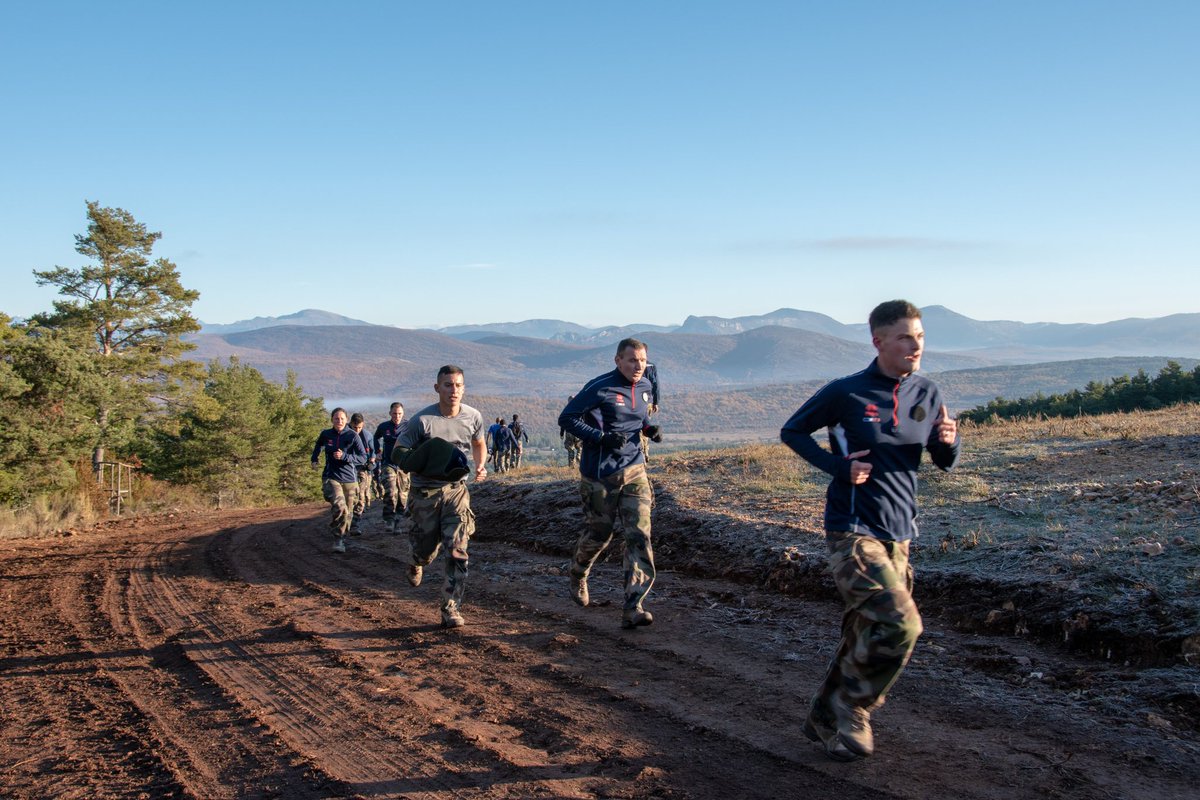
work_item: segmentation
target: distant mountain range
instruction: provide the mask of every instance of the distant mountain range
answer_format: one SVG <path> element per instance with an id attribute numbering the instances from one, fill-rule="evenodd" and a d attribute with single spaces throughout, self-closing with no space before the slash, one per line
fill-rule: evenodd
<path id="1" fill-rule="evenodd" d="M 1026 363 L 1034 356 L 1057 360 L 1087 357 L 1130 356 L 1200 356 L 1200 312 L 1148 319 L 1133 318 L 1104 323 L 1033 323 L 974 320 L 937 304 L 921 309 L 932 346 L 943 351 L 980 351 L 973 354 L 987 362 Z M 845 324 L 818 312 L 782 308 L 768 314 L 727 318 L 708 316 L 690 316 L 677 326 L 641 324 L 592 328 L 561 320 L 545 319 L 444 327 L 431 332 L 467 341 L 478 341 L 503 336 L 537 339 L 584 345 L 611 344 L 626 336 L 652 333 L 721 336 L 735 335 L 767 327 L 779 327 L 807 331 L 854 342 L 868 342 L 866 323 Z M 229 324 L 202 324 L 201 335 L 222 335 L 283 326 L 323 327 L 327 326 L 386 328 L 326 311 L 308 309 L 280 317 L 261 317 Z"/>
<path id="2" fill-rule="evenodd" d="M 1187 357 L 1200 356 L 1200 313 L 1175 315 L 1151 319 L 1128 319 L 1104 323 L 1026 323 L 1011 321 L 977 321 L 936 304 L 922 309 L 924 324 L 934 349 L 951 351 L 978 350 L 980 359 L 1005 363 L 1026 363 L 1033 357 L 1061 360 L 1084 357 L 1177 355 Z M 869 341 L 866 323 L 845 324 L 821 313 L 783 308 L 768 314 L 730 318 L 690 316 L 679 326 L 632 325 L 591 329 L 555 319 L 444 328 L 438 332 L 459 338 L 479 339 L 487 335 L 503 334 L 595 344 L 614 342 L 625 336 L 648 332 L 711 335 L 732 335 L 772 326 L 804 330 L 852 341 Z"/>
<path id="3" fill-rule="evenodd" d="M 333 313 L 314 309 L 306 309 L 295 313 L 278 317 L 260 317 L 228 324 L 217 324 L 201 323 L 201 334 L 210 334 L 221 335 L 271 327 L 290 326 L 368 326 L 372 324 Z"/>
<path id="4" fill-rule="evenodd" d="M 423 330 L 373 325 L 324 311 L 310 309 L 277 318 L 265 317 L 224 325 L 205 325 L 191 340 L 198 346 L 192 357 L 202 361 L 234 355 L 280 382 L 290 369 L 309 393 L 334 398 L 429 396 L 438 366 L 455 362 L 466 371 L 468 390 L 477 394 L 563 396 L 612 366 L 612 347 L 619 338 L 632 335 L 645 341 L 666 385 L 677 391 L 705 392 L 817 382 L 863 368 L 874 355 L 865 324 L 846 325 L 817 312 L 783 309 L 764 315 L 729 318 L 689 316 L 680 326 L 633 325 L 591 328 L 560 320 L 536 320 Z M 1154 319 L 1130 319 L 1100 324 L 1029 323 L 973 320 L 938 305 L 921 309 L 930 347 L 923 362 L 924 373 L 947 373 L 949 395 L 960 409 L 1000 395 L 1013 397 L 1034 391 L 1058 391 L 1065 375 L 1100 381 L 1141 367 L 1154 372 L 1169 358 L 1190 362 L 1200 356 L 1200 314 L 1182 314 Z M 1030 383 L 1020 364 L 1040 364 Z M 1068 361 L 1086 362 L 1087 367 L 1053 366 Z"/>

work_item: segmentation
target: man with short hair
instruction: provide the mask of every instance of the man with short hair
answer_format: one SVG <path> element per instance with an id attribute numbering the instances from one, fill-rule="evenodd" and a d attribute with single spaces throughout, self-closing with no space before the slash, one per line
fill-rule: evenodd
<path id="1" fill-rule="evenodd" d="M 485 480 L 487 455 L 483 418 L 477 410 L 462 403 L 465 387 L 463 371 L 456 365 L 445 365 L 439 370 L 435 385 L 438 401 L 413 415 L 395 447 L 407 453 L 422 447 L 439 453 L 446 449 L 461 454 L 462 475 L 445 474 L 445 462 L 436 463 L 430 458 L 427 466 L 414 467 L 409 495 L 411 558 L 408 577 L 412 586 L 420 585 L 424 568 L 436 558 L 440 547 L 446 550 L 446 569 L 442 592 L 441 619 L 442 627 L 455 628 L 465 625 L 461 610 L 468 571 L 468 544 L 475 527 L 465 476 L 467 455 L 474 461 L 476 482 Z"/>
<path id="2" fill-rule="evenodd" d="M 344 539 L 350 527 L 352 510 L 357 492 L 357 466 L 366 462 L 367 456 L 359 436 L 347 426 L 348 418 L 345 409 L 338 407 L 331 412 L 331 428 L 322 431 L 318 437 L 312 453 L 311 462 L 316 468 L 319 455 L 324 451 L 325 463 L 323 472 L 322 495 L 331 506 L 331 518 L 330 527 L 335 537 L 334 552 L 342 554 L 346 551 Z"/>
<path id="3" fill-rule="evenodd" d="M 352 536 L 362 536 L 361 520 L 370 505 L 370 494 L 372 486 L 372 472 L 376 459 L 375 452 L 371 439 L 364 433 L 365 419 L 362 413 L 356 412 L 350 418 L 350 428 L 359 436 L 367 456 L 366 464 L 357 465 L 357 489 L 355 501 L 353 507 L 353 515 L 349 531 Z"/>
<path id="4" fill-rule="evenodd" d="M 382 464 L 382 481 L 384 489 L 384 503 L 382 515 L 385 530 L 392 533 L 397 533 L 401 515 L 406 515 L 410 483 L 409 474 L 392 462 L 392 452 L 397 441 L 404 431 L 404 407 L 399 401 L 391 403 L 389 411 L 389 419 L 381 423 L 374 432 L 375 449 Z"/>
<path id="5" fill-rule="evenodd" d="M 960 447 L 956 421 L 950 417 L 937 385 L 917 374 L 925 345 L 920 310 L 904 300 L 881 303 L 872 311 L 868 321 L 877 357 L 864 371 L 830 382 L 810 398 L 782 427 L 781 440 L 808 462 L 832 476 L 826 497 L 824 525 L 831 572 L 845 604 L 841 642 L 813 699 L 803 731 L 808 739 L 823 744 L 829 758 L 846 761 L 868 756 L 875 751 L 869 713 L 880 706 L 907 663 L 924 626 L 912 597 L 913 573 L 908 561 L 910 540 L 917 536 L 917 472 L 924 449 L 937 467 L 949 471 L 956 463 Z M 830 452 L 821 448 L 811 434 L 822 428 L 828 429 Z"/>
<path id="6" fill-rule="evenodd" d="M 628 337 L 618 344 L 613 370 L 588 382 L 568 403 L 559 416 L 560 429 L 582 441 L 580 489 L 587 526 L 577 541 L 570 570 L 571 598 L 582 607 L 590 604 L 587 580 L 592 566 L 611 540 L 618 516 L 625 539 L 622 628 L 633 628 L 652 624 L 653 615 L 642 607 L 655 578 L 651 533 L 652 492 L 638 440 L 643 431 L 655 441 L 662 441 L 658 427 L 649 425 L 648 409 L 652 396 L 651 385 L 644 375 L 647 353 L 646 344 Z"/>

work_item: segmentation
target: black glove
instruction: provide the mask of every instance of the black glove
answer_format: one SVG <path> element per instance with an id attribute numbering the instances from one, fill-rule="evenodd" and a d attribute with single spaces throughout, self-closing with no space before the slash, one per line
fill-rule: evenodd
<path id="1" fill-rule="evenodd" d="M 648 425 L 643 430 L 644 435 L 654 443 L 662 443 L 663 438 L 660 426 L 654 425 Z"/>
<path id="2" fill-rule="evenodd" d="M 603 434 L 600 442 L 602 447 L 609 450 L 617 450 L 624 446 L 627 441 L 626 435 L 611 431 Z"/>

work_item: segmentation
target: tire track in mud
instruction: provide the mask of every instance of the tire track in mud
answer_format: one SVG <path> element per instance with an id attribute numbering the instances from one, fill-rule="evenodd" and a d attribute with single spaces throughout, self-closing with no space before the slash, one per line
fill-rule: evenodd
<path id="1" fill-rule="evenodd" d="M 360 571 L 361 562 L 340 558 L 332 563 L 328 555 L 317 557 L 307 541 L 286 560 L 279 560 L 276 548 L 256 541 L 254 547 L 231 546 L 225 568 L 252 582 L 277 581 L 291 588 L 284 624 L 341 658 L 349 668 L 373 682 L 378 693 L 387 693 L 421 737 L 436 736 L 448 743 L 464 742 L 486 755 L 486 763 L 475 769 L 479 776 L 494 773 L 486 782 L 505 782 L 504 792 L 520 797 L 551 794 L 555 796 L 593 796 L 589 793 L 578 794 L 572 784 L 606 768 L 603 756 L 596 756 L 593 744 L 584 753 L 571 746 L 560 746 L 556 757 L 543 746 L 545 737 L 531 737 L 528 729 L 507 724 L 502 706 L 529 693 L 494 672 L 480 679 L 476 663 L 466 657 L 457 632 L 450 634 L 412 619 L 438 615 L 427 601 L 402 600 L 390 592 L 373 588 L 398 577 L 400 570 L 394 559 L 384 559 L 372 570 Z M 329 571 L 334 563 L 340 576 L 347 571 L 355 573 L 348 582 L 358 587 L 350 592 L 313 580 L 310 576 Z M 327 618 L 330 607 L 343 613 L 338 619 Z M 410 655 L 422 663 L 414 669 L 409 665 Z M 345 623 L 347 613 L 357 619 L 351 626 Z M 362 552 L 357 542 L 351 552 Z M 442 765 L 444 770 L 458 765 Z"/>
<path id="2" fill-rule="evenodd" d="M 207 570 L 207 553 L 179 555 L 175 547 L 154 553 L 131 578 L 130 606 L 150 616 L 164 630 L 186 631 L 175 638 L 182 654 L 279 738 L 343 793 L 404 793 L 416 797 L 452 795 L 470 783 L 446 778 L 442 771 L 434 770 L 363 723 L 362 712 L 376 701 L 364 693 L 361 681 L 348 684 L 340 674 L 344 666 L 297 634 L 254 618 L 253 609 L 273 607 L 273 601 L 263 599 L 261 589 L 231 584 Z M 200 574 L 179 577 L 170 574 L 186 558 L 192 571 L 204 564 Z M 229 539 L 228 529 L 204 540 L 205 551 Z M 396 782 L 378 776 L 409 776 Z"/>
<path id="3" fill-rule="evenodd" d="M 197 797 L 231 797 L 257 794 L 314 797 L 324 795 L 326 783 L 283 747 L 186 656 L 187 627 L 173 629 L 160 623 L 154 632 L 147 631 L 137 600 L 146 594 L 145 584 L 154 584 L 156 594 L 169 584 L 166 567 L 179 542 L 134 543 L 128 552 L 110 562 L 112 568 L 100 585 L 79 588 L 79 593 L 56 593 L 58 615 L 72 624 L 80 636 L 95 643 L 114 642 L 130 654 L 119 660 L 110 659 L 104 671 L 150 723 L 155 735 L 152 749 L 176 778 L 185 794 Z M 86 606 L 75 602 L 77 596 L 90 598 Z"/>
<path id="4" fill-rule="evenodd" d="M 829 763 L 798 734 L 806 699 L 833 642 L 839 610 L 834 603 L 809 603 L 717 579 L 705 580 L 663 571 L 652 598 L 655 626 L 633 632 L 619 631 L 619 565 L 603 564 L 593 581 L 594 608 L 580 609 L 568 600 L 561 559 L 507 544 L 517 533 L 497 530 L 473 545 L 466 629 L 442 632 L 437 624 L 441 561 L 416 590 L 404 581 L 407 539 L 378 534 L 352 539 L 347 555 L 331 555 L 320 506 L 205 515 L 164 527 L 136 521 L 65 543 L 32 543 L 28 556 L 0 549 L 0 675 L 7 705 L 1 723 L 0 785 L 16 797 L 225 796 L 585 797 L 663 798 L 788 797 L 942 797 L 1001 800 L 1038 796 L 1069 798 L 1193 797 L 1196 742 L 1105 717 L 1113 709 L 1036 682 L 1014 685 L 1006 668 L 1018 655 L 1039 669 L 1075 670 L 1077 664 L 1014 640 L 960 636 L 932 624 L 879 720 L 880 755 L 851 765 Z"/>
<path id="5" fill-rule="evenodd" d="M 306 621 L 296 626 L 377 674 L 416 656 L 428 663 L 430 654 L 450 668 L 439 672 L 436 685 L 425 676 L 408 676 L 403 697 L 520 770 L 551 762 L 562 772 L 551 780 L 583 776 L 627 762 L 633 779 L 640 775 L 687 774 L 708 793 L 769 797 L 804 785 L 806 778 L 826 790 L 839 779 L 782 762 L 786 749 L 750 751 L 738 777 L 714 768 L 731 735 L 743 744 L 765 739 L 764 726 L 778 739 L 775 705 L 754 701 L 758 693 L 750 688 L 730 709 L 745 720 L 756 719 L 757 735 L 740 737 L 734 727 L 690 712 L 697 704 L 696 688 L 711 683 L 703 693 L 712 698 L 730 690 L 732 676 L 672 653 L 669 648 L 644 647 L 655 638 L 618 633 L 614 610 L 600 634 L 598 624 L 585 633 L 599 649 L 578 648 L 578 637 L 553 630 L 580 627 L 576 621 L 507 601 L 486 588 L 487 602 L 470 607 L 468 630 L 449 634 L 411 623 L 412 617 L 436 617 L 437 574 L 420 590 L 400 589 L 423 599 L 410 601 L 390 588 L 402 580 L 404 545 L 392 537 L 352 541 L 347 557 L 317 556 L 321 535 L 294 542 L 287 561 L 278 557 L 284 542 L 252 542 L 237 535 L 227 554 L 229 571 L 249 581 L 278 580 L 310 591 L 306 602 L 292 596 L 287 609 L 315 615 L 332 604 L 364 620 L 364 631 L 397 628 L 401 634 L 386 642 L 363 632 L 350 639 L 334 630 L 318 630 Z M 480 687 L 471 664 L 492 664 L 485 687 Z M 839 792 L 847 797 L 864 796 L 863 790 L 846 783 Z M 348 570 L 352 592 L 332 586 Z M 568 650 L 579 650 L 577 664 L 562 663 Z M 523 556 L 516 573 L 536 572 Z M 324 583 L 311 577 L 330 572 Z M 664 713 L 676 724 L 662 724 Z M 468 593 L 477 591 L 475 578 Z"/>
<path id="6" fill-rule="evenodd" d="M 100 573 L 54 572 L 55 558 L 50 553 L 40 565 L 31 556 L 28 573 L 4 575 L 6 588 L 20 577 L 19 600 L 24 613 L 15 613 L 11 588 L 6 592 L 3 625 L 6 657 L 0 660 L 0 671 L 6 692 L 2 728 L 5 753 L 16 752 L 20 757 L 0 772 L 6 797 L 109 797 L 125 795 L 131 782 L 156 796 L 184 795 L 187 790 L 176 769 L 158 753 L 159 729 L 137 701 L 125 692 L 117 673 L 137 659 L 137 651 L 119 642 L 92 642 L 62 611 L 63 601 L 78 603 L 95 595 L 105 580 Z M 10 559 L 5 565 L 10 571 L 16 563 Z M 106 765 L 102 772 L 93 768 L 95 764 Z M 9 720 L 26 720 L 12 727 Z"/>
<path id="7" fill-rule="evenodd" d="M 670 726 L 693 728 L 695 736 L 660 749 L 654 764 L 671 767 L 674 748 L 700 756 L 701 774 L 680 777 L 689 767 L 668 771 L 670 787 L 690 787 L 701 796 L 718 796 L 722 779 L 700 780 L 706 764 L 728 766 L 733 752 L 740 772 L 751 774 L 756 757 L 776 756 L 793 792 L 815 772 L 822 776 L 819 791 L 854 796 L 892 792 L 905 797 L 1025 798 L 1030 791 L 1067 798 L 1124 797 L 1139 784 L 1137 765 L 1157 752 L 1163 766 L 1151 778 L 1160 797 L 1190 797 L 1190 785 L 1177 766 L 1194 747 L 1186 742 L 1159 742 L 1153 733 L 1130 742 L 1123 731 L 1114 730 L 1081 699 L 1035 684 L 1014 687 L 1013 681 L 976 672 L 968 663 L 978 637 L 957 635 L 933 625 L 882 719 L 880 746 L 916 757 L 921 778 L 916 784 L 888 758 L 876 758 L 847 767 L 830 763 L 799 734 L 809 691 L 819 677 L 835 635 L 840 610 L 834 603 L 807 603 L 732 584 L 665 575 L 654 601 L 664 624 L 633 635 L 616 631 L 617 610 L 579 609 L 564 598 L 566 579 L 550 558 L 491 542 L 474 548 L 473 573 L 468 595 L 468 631 L 503 631 L 517 620 L 529 621 L 524 646 L 534 657 L 507 650 L 498 657 L 481 645 L 479 660 L 491 664 L 521 661 L 526 672 L 554 684 L 578 682 L 577 693 L 593 692 L 592 708 L 604 708 L 606 703 L 637 707 L 655 718 L 639 722 L 613 715 L 608 724 L 630 730 L 653 730 L 652 738 L 667 739 Z M 1009 662 L 1030 656 L 1068 668 L 1056 655 L 1012 639 Z M 400 559 L 389 575 L 393 586 L 407 549 L 383 545 L 389 559 Z M 721 737 L 725 746 L 705 752 L 694 743 L 700 737 Z M 617 568 L 596 579 L 595 586 L 618 586 Z M 313 547 L 309 574 L 319 574 L 323 562 Z M 358 566 L 370 584 L 379 567 Z M 460 640 L 508 641 L 493 635 L 472 636 Z"/>

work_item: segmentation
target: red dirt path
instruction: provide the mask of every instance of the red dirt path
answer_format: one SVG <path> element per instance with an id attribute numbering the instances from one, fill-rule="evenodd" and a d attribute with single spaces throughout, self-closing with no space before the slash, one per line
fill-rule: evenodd
<path id="1" fill-rule="evenodd" d="M 567 599 L 564 559 L 513 546 L 503 530 L 487 527 L 487 493 L 480 492 L 480 536 L 473 542 L 466 629 L 447 632 L 436 626 L 440 561 L 419 589 L 405 583 L 406 538 L 371 529 L 340 556 L 330 553 L 323 506 L 166 516 L 109 523 L 64 538 L 0 541 L 0 693 L 0 794 L 7 797 L 782 798 L 1195 798 L 1200 779 L 1198 738 L 1124 696 L 1119 667 L 1080 660 L 1021 639 L 956 634 L 932 618 L 911 665 L 876 720 L 877 755 L 852 765 L 830 762 L 799 734 L 807 698 L 834 643 L 840 607 L 664 570 L 652 596 L 655 625 L 627 633 L 619 629 L 618 566 L 602 564 L 592 582 L 595 607 L 580 609 Z M 1093 675 L 1088 692 L 1038 675 Z"/>

